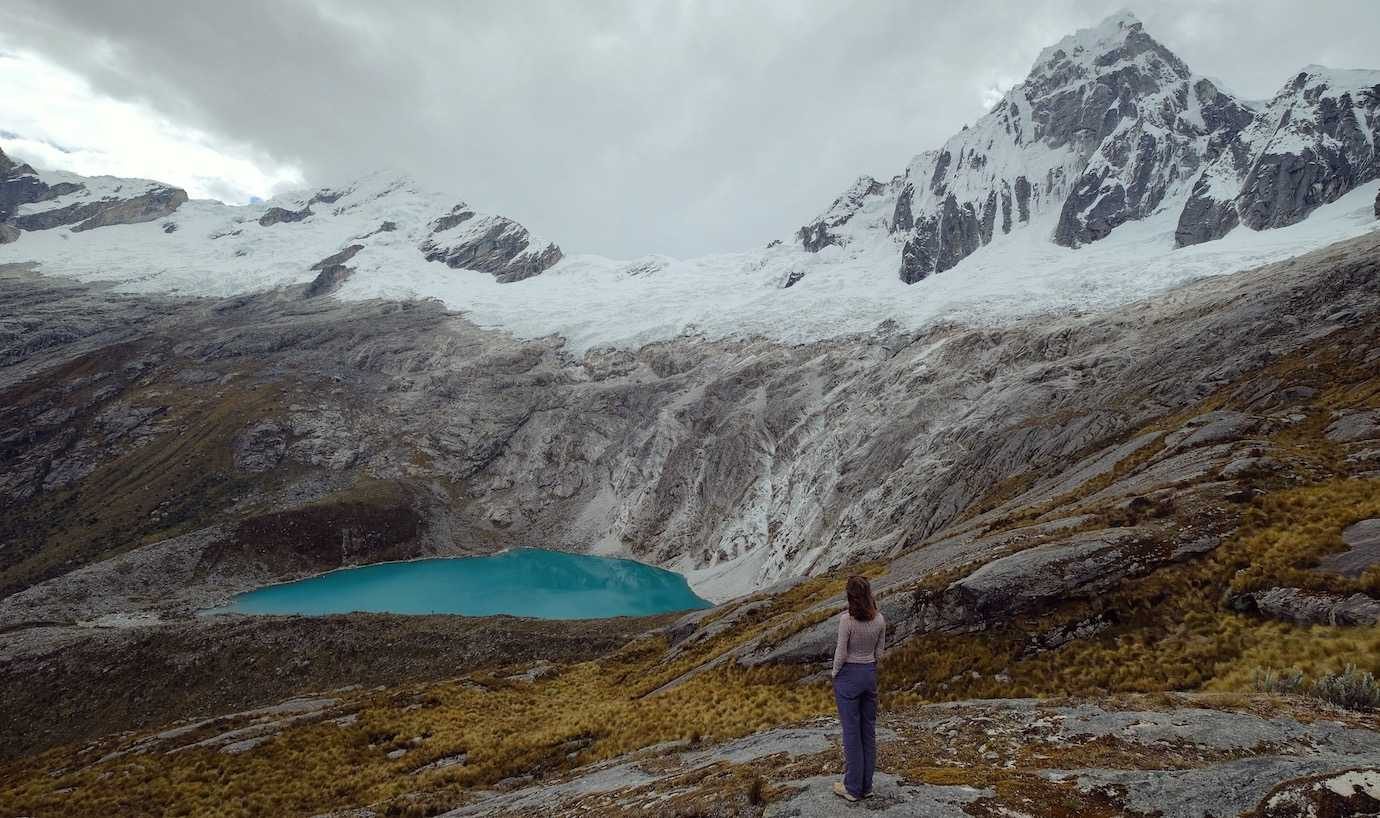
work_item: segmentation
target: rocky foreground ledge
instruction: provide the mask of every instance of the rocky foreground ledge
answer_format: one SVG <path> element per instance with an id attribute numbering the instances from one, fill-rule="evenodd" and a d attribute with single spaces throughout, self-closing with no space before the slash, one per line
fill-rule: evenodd
<path id="1" fill-rule="evenodd" d="M 853 814 L 938 818 L 978 816 L 1236 816 L 1362 815 L 1380 811 L 1380 721 L 1297 701 L 1174 695 L 1088 701 L 986 700 L 933 705 L 884 715 L 879 720 L 879 770 L 872 799 L 848 806 L 830 791 L 842 773 L 837 728 L 830 718 L 764 732 L 706 748 L 683 743 L 663 745 L 577 771 L 556 781 L 526 784 L 508 792 L 485 793 L 445 816 L 518 815 L 528 816 L 751 815 L 807 818 Z M 371 811 L 335 813 L 330 818 L 367 818 Z"/>
<path id="2" fill-rule="evenodd" d="M 560 772 L 534 772 L 437 798 L 437 782 L 461 773 L 475 761 L 467 752 L 436 754 L 432 732 L 421 728 L 415 736 L 386 737 L 377 730 L 379 707 L 442 715 L 433 698 L 398 689 L 346 687 L 212 719 L 186 720 L 153 732 L 124 733 L 0 769 L 15 784 L 0 801 L 0 815 L 18 816 L 21 800 L 34 815 L 89 814 L 103 789 L 108 794 L 130 778 L 190 784 L 195 780 L 161 772 L 190 752 L 233 765 L 307 758 L 334 744 L 351 748 L 389 766 L 391 800 L 316 814 L 316 818 L 381 818 L 394 815 L 493 816 L 768 816 L 806 818 L 855 814 L 936 818 L 1047 816 L 1157 816 L 1163 818 L 1375 815 L 1380 805 L 1380 715 L 1362 715 L 1296 697 L 1160 694 L 1082 699 L 1008 699 L 961 701 L 884 712 L 879 722 L 879 765 L 874 798 L 849 806 L 830 792 L 843 771 L 835 721 L 821 717 L 716 743 L 694 735 Z M 540 662 L 506 677 L 461 678 L 453 683 L 475 689 L 524 689 L 560 670 Z M 246 806 L 255 793 L 217 795 L 205 814 Z M 273 796 L 285 814 L 298 814 L 286 797 Z M 583 750 L 576 739 L 564 748 L 573 759 Z M 217 763 L 197 768 L 214 779 Z"/>

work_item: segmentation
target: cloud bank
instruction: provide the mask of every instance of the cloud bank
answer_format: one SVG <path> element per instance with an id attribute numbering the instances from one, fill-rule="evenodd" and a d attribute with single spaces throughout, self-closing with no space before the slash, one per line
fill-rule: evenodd
<path id="1" fill-rule="evenodd" d="M 691 255 L 750 247 L 789 233 L 820 211 L 860 173 L 890 178 L 917 152 L 937 145 L 1024 77 L 1041 47 L 1116 10 L 1121 3 L 1069 0 L 981 3 L 675 0 L 373 3 L 359 0 L 97 3 L 74 0 L 13 0 L 0 39 L 0 67 L 8 78 L 0 103 L 0 146 L 51 167 L 159 178 L 203 195 L 242 201 L 290 186 L 333 184 L 378 167 L 400 170 L 484 207 L 516 218 L 573 252 Z M 1380 22 L 1372 0 L 1329 0 L 1304 6 L 1283 0 L 1167 1 L 1132 7 L 1151 32 L 1198 70 L 1247 98 L 1266 98 L 1303 64 L 1374 68 Z"/>

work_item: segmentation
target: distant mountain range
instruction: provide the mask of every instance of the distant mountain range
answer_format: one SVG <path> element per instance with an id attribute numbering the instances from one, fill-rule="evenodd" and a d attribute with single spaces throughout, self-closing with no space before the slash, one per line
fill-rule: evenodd
<path id="1" fill-rule="evenodd" d="M 380 170 L 341 185 L 292 193 L 242 207 L 189 199 L 184 191 L 162 183 L 44 171 L 0 157 L 0 262 L 37 262 L 40 269 L 88 280 L 112 280 L 131 290 L 219 296 L 300 285 L 306 298 L 438 297 L 483 325 L 504 327 L 529 337 L 560 335 L 577 349 L 638 344 L 697 333 L 710 337 L 761 335 L 796 342 L 872 330 L 890 319 L 915 328 L 934 320 L 992 321 L 1031 311 L 1111 306 L 1202 275 L 1219 274 L 1298 254 L 1373 229 L 1368 186 L 1317 228 L 1262 240 L 1234 241 L 1214 250 L 1175 251 L 1222 238 L 1242 225 L 1254 231 L 1291 226 L 1377 179 L 1376 142 L 1380 135 L 1380 72 L 1304 67 L 1267 104 L 1245 102 L 1189 68 L 1126 12 L 1067 37 L 1042 52 L 1029 75 L 984 116 L 886 182 L 863 176 L 790 240 L 743 252 L 680 260 L 655 255 L 623 261 L 590 254 L 570 257 L 511 218 L 486 213 L 452 194 L 430 192 L 422 182 Z M 903 288 L 961 265 L 963 276 L 937 288 Z M 541 285 L 492 289 L 541 276 Z"/>

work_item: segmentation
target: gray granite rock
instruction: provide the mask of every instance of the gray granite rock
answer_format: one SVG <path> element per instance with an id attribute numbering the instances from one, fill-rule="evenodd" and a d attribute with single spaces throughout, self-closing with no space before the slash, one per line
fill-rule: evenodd
<path id="1" fill-rule="evenodd" d="M 1359 593 L 1348 596 L 1323 592 L 1308 591 L 1296 588 L 1272 588 L 1240 595 L 1231 600 L 1231 606 L 1239 610 L 1254 611 L 1269 617 L 1302 624 L 1320 624 L 1344 626 L 1366 626 L 1380 623 L 1380 601 Z"/>
<path id="2" fill-rule="evenodd" d="M 1380 409 L 1348 413 L 1331 423 L 1326 430 L 1326 435 L 1329 440 L 1340 443 L 1347 443 L 1367 440 L 1380 439 Z"/>
<path id="3" fill-rule="evenodd" d="M 1373 566 L 1380 565 L 1380 519 L 1368 519 L 1349 525 L 1342 533 L 1342 539 L 1347 548 L 1344 552 L 1323 557 L 1319 562 L 1319 570 L 1351 577 L 1358 577 Z"/>

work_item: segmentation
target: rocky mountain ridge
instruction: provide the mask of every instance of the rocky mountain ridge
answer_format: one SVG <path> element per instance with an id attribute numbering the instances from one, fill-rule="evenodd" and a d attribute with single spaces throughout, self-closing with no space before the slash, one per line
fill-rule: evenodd
<path id="1" fill-rule="evenodd" d="M 1176 239 L 1179 246 L 1220 238 L 1240 223 L 1256 231 L 1298 223 L 1316 209 L 1380 174 L 1375 145 L 1380 137 L 1380 71 L 1339 71 L 1311 65 L 1293 77 L 1204 170 L 1180 216 Z"/>
<path id="2" fill-rule="evenodd" d="M 1259 112 L 1198 74 L 1152 37 L 1132 14 L 1122 13 L 1064 39 L 1041 53 L 1027 79 L 1009 91 L 991 111 L 938 148 L 917 155 L 903 173 L 884 184 L 864 175 L 821 216 L 798 231 L 795 239 L 805 251 L 816 252 L 830 245 L 887 240 L 896 248 L 900 279 L 909 284 L 950 269 L 982 247 L 1024 228 L 1046 231 L 1052 243 L 1073 248 L 1106 238 L 1122 224 L 1145 219 L 1167 207 L 1178 214 L 1177 246 L 1220 238 L 1240 222 L 1255 230 L 1294 224 L 1322 205 L 1377 177 L 1373 148 L 1380 129 L 1374 114 L 1380 94 L 1380 71 L 1331 71 L 1311 65 L 1291 81 Z"/>

